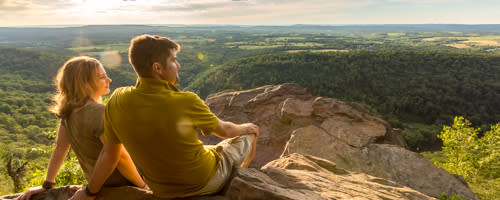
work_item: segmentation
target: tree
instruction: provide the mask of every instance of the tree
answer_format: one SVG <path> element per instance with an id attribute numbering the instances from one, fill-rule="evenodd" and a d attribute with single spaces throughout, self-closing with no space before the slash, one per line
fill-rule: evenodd
<path id="1" fill-rule="evenodd" d="M 497 199 L 500 194 L 500 122 L 492 126 L 490 131 L 485 132 L 483 137 L 478 136 L 480 129 L 472 127 L 470 122 L 462 117 L 455 117 L 454 122 L 452 126 L 444 126 L 442 131 L 438 136 L 443 142 L 442 152 L 445 157 L 444 162 L 433 162 L 451 173 L 463 176 L 480 199 Z"/>
<path id="2" fill-rule="evenodd" d="M 452 173 L 461 175 L 467 178 L 477 174 L 479 156 L 480 152 L 477 132 L 480 130 L 472 128 L 470 122 L 462 117 L 455 117 L 453 126 L 444 126 L 442 132 L 438 136 L 443 142 L 442 152 L 448 159 L 444 166 L 445 169 Z"/>
<path id="3" fill-rule="evenodd" d="M 12 192 L 18 193 L 23 191 L 24 189 L 24 173 L 26 169 L 27 168 L 25 168 L 29 161 L 25 161 L 23 164 L 19 158 L 17 158 L 17 162 L 13 161 L 13 153 L 11 152 L 8 157 L 6 163 L 7 173 L 12 180 L 14 184 L 14 191 Z"/>

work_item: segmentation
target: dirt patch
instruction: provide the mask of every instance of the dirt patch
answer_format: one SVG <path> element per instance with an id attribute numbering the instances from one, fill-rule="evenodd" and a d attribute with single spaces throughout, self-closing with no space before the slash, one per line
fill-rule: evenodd
<path id="1" fill-rule="evenodd" d="M 448 44 L 444 45 L 447 46 L 457 48 L 469 48 L 471 47 L 465 44 L 460 44 L 454 43 L 456 44 Z"/>
<path id="2" fill-rule="evenodd" d="M 500 46 L 500 42 L 494 41 L 471 41 L 469 42 L 475 44 L 473 45 L 482 46 Z"/>
<path id="3" fill-rule="evenodd" d="M 427 38 L 421 39 L 424 41 L 434 41 L 439 39 L 441 38 L 435 37 L 431 38 Z"/>

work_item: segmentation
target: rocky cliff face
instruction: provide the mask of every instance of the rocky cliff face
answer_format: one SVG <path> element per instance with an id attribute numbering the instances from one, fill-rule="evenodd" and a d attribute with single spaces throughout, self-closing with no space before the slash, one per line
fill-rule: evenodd
<path id="1" fill-rule="evenodd" d="M 209 96 L 206 102 L 214 113 L 222 119 L 239 123 L 252 122 L 260 126 L 261 134 L 259 138 L 257 151 L 252 167 L 260 167 L 273 160 L 295 153 L 323 158 L 335 163 L 337 167 L 354 172 L 362 173 L 383 179 L 388 184 L 396 183 L 416 190 L 433 197 L 439 197 L 440 193 L 457 194 L 472 199 L 478 198 L 461 178 L 450 174 L 444 170 L 437 167 L 419 154 L 409 151 L 400 131 L 394 129 L 385 121 L 372 115 L 360 105 L 356 103 L 350 103 L 330 98 L 316 97 L 308 95 L 305 89 L 294 84 L 283 84 L 274 86 L 267 86 L 245 91 L 222 92 Z M 219 139 L 213 137 L 202 139 L 208 143 L 214 143 Z"/>
<path id="2" fill-rule="evenodd" d="M 311 96 L 307 94 L 305 89 L 293 84 L 274 85 L 243 91 L 226 91 L 209 96 L 205 102 L 219 118 L 237 123 L 253 122 L 260 126 L 261 134 L 258 141 L 257 152 L 251 169 L 236 168 L 230 183 L 216 196 L 194 197 L 188 199 L 351 199 L 355 198 L 366 199 L 437 199 L 441 193 L 458 194 L 469 199 L 478 199 L 462 179 L 436 167 L 430 162 L 418 154 L 406 149 L 406 144 L 399 131 L 391 128 L 387 122 L 370 114 L 359 104 L 340 101 L 335 99 Z M 105 188 L 97 199 L 156 199 L 148 192 L 133 187 Z M 42 197 L 49 195 L 71 195 L 71 191 L 64 187 L 52 190 L 35 198 L 42 199 L 64 199 L 64 197 Z M 207 144 L 216 144 L 221 139 L 212 136 L 201 138 Z M 13 195 L 0 198 L 9 199 Z"/>

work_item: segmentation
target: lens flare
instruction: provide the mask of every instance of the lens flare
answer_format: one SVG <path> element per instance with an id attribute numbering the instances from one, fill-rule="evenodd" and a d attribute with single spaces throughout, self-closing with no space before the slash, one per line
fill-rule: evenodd
<path id="1" fill-rule="evenodd" d="M 197 56 L 199 60 L 203 60 L 204 58 L 204 56 L 201 52 L 197 54 Z"/>
<path id="2" fill-rule="evenodd" d="M 108 68 L 116 68 L 120 66 L 121 66 L 122 59 L 118 51 L 105 51 L 100 54 L 100 59 L 104 66 Z"/>
<path id="3" fill-rule="evenodd" d="M 72 43 L 72 49 L 80 55 L 84 55 L 85 51 L 87 51 L 89 47 L 93 45 L 91 41 L 89 39 L 81 37 L 77 37 Z"/>
<path id="4" fill-rule="evenodd" d="M 193 129 L 193 124 L 189 119 L 185 118 L 181 118 L 177 123 L 177 131 L 181 134 L 186 134 L 190 133 Z"/>

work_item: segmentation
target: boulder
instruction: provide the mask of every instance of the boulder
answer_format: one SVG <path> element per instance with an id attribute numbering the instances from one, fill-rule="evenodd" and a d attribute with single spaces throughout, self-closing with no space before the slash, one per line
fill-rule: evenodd
<path id="1" fill-rule="evenodd" d="M 316 157 L 298 154 L 294 153 L 280 158 L 269 163 L 262 167 L 260 171 L 256 169 L 237 169 L 235 173 L 235 178 L 232 179 L 225 194 L 230 199 L 253 199 L 257 200 L 264 199 L 296 200 L 358 199 L 385 199 L 389 200 L 412 199 L 418 200 L 435 199 L 410 188 L 384 179 L 360 173 L 354 173 L 337 167 L 335 163 Z"/>
<path id="2" fill-rule="evenodd" d="M 241 123 L 251 122 L 259 125 L 261 133 L 257 143 L 257 152 L 251 167 L 259 168 L 276 159 L 295 153 L 320 157 L 336 163 L 339 167 L 353 172 L 362 173 L 373 176 L 414 189 L 432 197 L 439 198 L 441 193 L 458 194 L 469 199 L 478 198 L 461 178 L 437 167 L 420 155 L 409 150 L 400 130 L 392 128 L 389 123 L 371 114 L 360 104 L 341 101 L 337 99 L 311 96 L 304 88 L 294 84 L 288 83 L 280 85 L 271 85 L 244 91 L 226 91 L 209 96 L 205 102 L 220 119 Z M 215 144 L 221 140 L 213 136 L 201 137 L 206 144 Z"/>
<path id="3" fill-rule="evenodd" d="M 285 148 L 283 155 L 284 157 L 293 153 L 299 153 L 307 155 L 311 155 L 327 159 L 336 163 L 339 167 L 357 172 L 368 174 L 407 186 L 423 192 L 429 196 L 439 197 L 441 193 L 456 194 L 473 199 L 475 195 L 461 178 L 450 174 L 446 171 L 437 167 L 422 156 L 399 146 L 387 144 L 371 144 L 361 148 L 349 144 L 345 141 L 329 135 L 325 130 L 311 124 L 310 126 L 297 129 L 293 133 Z"/>

